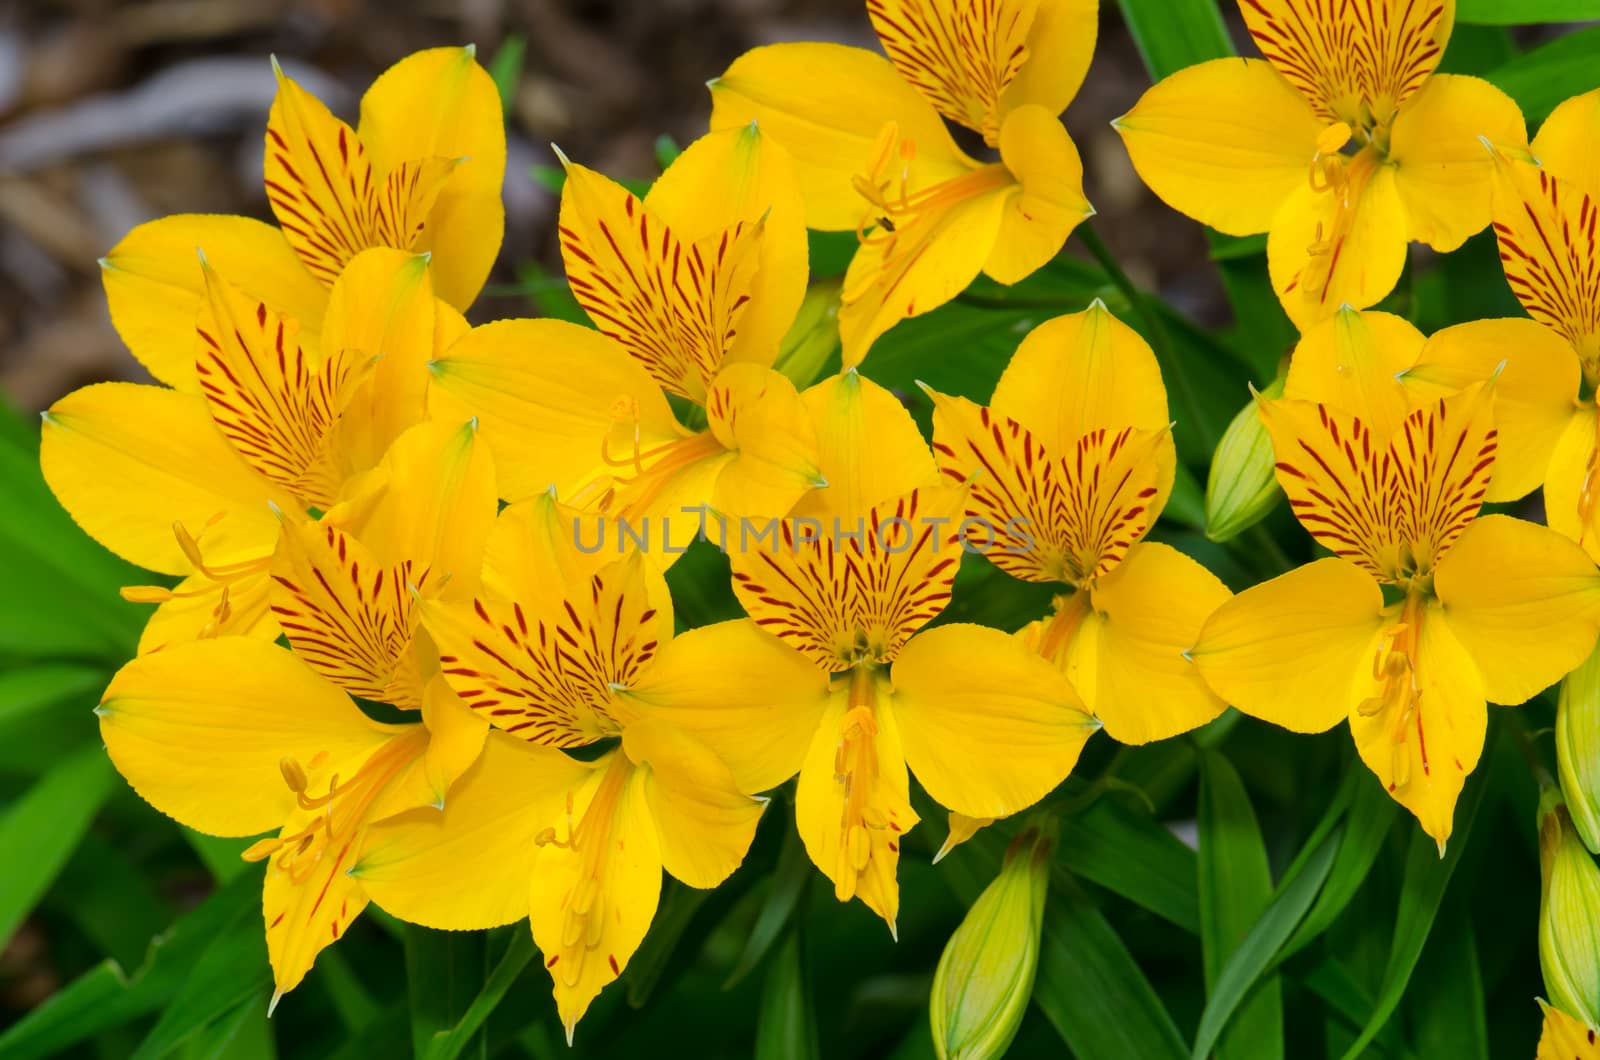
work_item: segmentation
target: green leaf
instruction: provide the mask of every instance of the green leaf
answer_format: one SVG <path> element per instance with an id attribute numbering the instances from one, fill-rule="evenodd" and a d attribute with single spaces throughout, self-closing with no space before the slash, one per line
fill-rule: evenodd
<path id="1" fill-rule="evenodd" d="M 1344 835 L 1326 883 L 1312 908 L 1280 955 L 1280 961 L 1298 952 L 1328 929 L 1345 909 L 1366 878 L 1392 826 L 1398 806 L 1381 785 L 1367 778 L 1368 782 L 1355 787 L 1345 822 Z"/>
<path id="2" fill-rule="evenodd" d="M 1145 65 L 1153 80 L 1160 80 L 1187 66 L 1235 54 L 1216 0 L 1120 0 L 1119 5 Z"/>
<path id="3" fill-rule="evenodd" d="M 1488 79 L 1510 95 L 1518 104 L 1531 127 L 1541 122 L 1562 101 L 1600 86 L 1600 63 L 1594 58 L 1600 50 L 1600 27 L 1595 27 L 1558 38 L 1513 60 L 1488 75 Z"/>
<path id="4" fill-rule="evenodd" d="M 73 854 L 45 896 L 42 907 L 68 919 L 104 954 L 129 967 L 141 960 L 151 940 L 169 922 L 171 914 L 155 890 L 148 865 L 136 861 L 118 845 L 89 830 L 82 838 Z"/>
<path id="5" fill-rule="evenodd" d="M 427 1046 L 424 1060 L 454 1060 L 470 1043 L 536 953 L 531 934 L 521 923 L 512 926 L 510 942 L 477 996 L 457 1023 L 447 1030 L 436 1033 Z"/>
<path id="6" fill-rule="evenodd" d="M 1341 836 L 1335 825 L 1305 858 L 1286 873 L 1276 895 L 1221 970 L 1203 1011 L 1191 1056 L 1196 1060 L 1208 1056 L 1239 1005 L 1305 914 L 1330 870 Z"/>
<path id="7" fill-rule="evenodd" d="M 0 733 L 4 733 L 8 724 L 47 710 L 65 707 L 74 700 L 86 708 L 91 705 L 108 682 L 109 675 L 104 667 L 89 664 L 68 662 L 47 662 L 20 667 L 0 673 Z"/>
<path id="8" fill-rule="evenodd" d="M 179 1045 L 237 1009 L 264 998 L 270 989 L 271 974 L 261 922 L 254 910 L 242 909 L 226 927 L 214 936 L 211 944 L 192 966 L 181 988 L 163 1007 L 157 1023 L 135 1053 L 132 1060 L 152 1060 L 169 1055 Z"/>
<path id="9" fill-rule="evenodd" d="M 116 774 L 101 746 L 85 746 L 55 766 L 0 816 L 0 864 L 6 867 L 0 875 L 0 938 L 9 938 L 38 901 L 72 853 L 100 807 L 110 793 Z"/>
<path id="10" fill-rule="evenodd" d="M 1077 1056 L 1108 1060 L 1155 1060 L 1184 1057 L 1184 1042 L 1165 1006 L 1110 923 L 1086 897 L 1060 888 L 1056 877 L 1047 903 L 1033 1000 Z"/>
<path id="11" fill-rule="evenodd" d="M 1453 1060 L 1488 1060 L 1490 1053 L 1485 1015 L 1484 985 L 1480 971 L 1474 927 L 1461 901 L 1449 902 L 1425 945 L 1414 983 L 1407 989 L 1405 998 L 1413 1040 L 1420 1055 L 1427 1057 L 1449 1057 Z"/>
<path id="12" fill-rule="evenodd" d="M 646 1004 L 681 943 L 692 920 L 713 891 L 692 887 L 667 877 L 656 915 L 651 922 L 646 937 L 629 961 L 627 969 L 627 999 L 630 1006 L 637 1009 Z"/>
<path id="13" fill-rule="evenodd" d="M 522 73 L 527 41 L 521 33 L 511 33 L 506 36 L 489 62 L 487 70 L 496 87 L 502 102 L 503 113 L 509 116 L 514 104 Z"/>
<path id="14" fill-rule="evenodd" d="M 797 924 L 788 931 L 769 965 L 763 984 L 757 1019 L 757 1030 L 754 1054 L 756 1060 L 812 1060 L 820 1056 L 814 1006 L 799 929 Z"/>
<path id="15" fill-rule="evenodd" d="M 1442 855 L 1431 838 L 1416 827 L 1408 852 L 1391 949 L 1375 1007 L 1356 1042 L 1347 1051 L 1343 1060 L 1355 1060 L 1387 1022 L 1400 1001 L 1427 940 L 1452 875 L 1464 849 L 1485 790 L 1487 769 L 1479 769 L 1469 780 L 1457 803 L 1452 841 Z"/>
<path id="16" fill-rule="evenodd" d="M 130 978 L 115 960 L 104 961 L 57 992 L 0 1035 L 0 1055 L 9 1060 L 29 1060 L 56 1055 L 96 1035 L 153 1012 L 165 1005 L 187 981 L 197 960 L 230 925 L 249 923 L 252 930 L 259 931 L 260 878 L 255 874 L 235 880 L 178 921 L 167 933 L 153 940 L 142 967 Z"/>
<path id="17" fill-rule="evenodd" d="M 747 936 L 738 961 L 723 983 L 723 990 L 731 990 L 760 964 L 791 920 L 799 906 L 808 884 L 815 871 L 799 837 L 797 829 L 786 827 L 777 863 L 771 877 L 766 897 Z"/>
<path id="18" fill-rule="evenodd" d="M 1514 25 L 1561 22 L 1579 22 L 1600 19 L 1600 0 L 1457 0 L 1456 17 L 1457 22 L 1496 25 Z"/>
<path id="19" fill-rule="evenodd" d="M 1266 852 L 1253 808 L 1237 772 L 1222 754 L 1212 751 L 1201 754 L 1201 785 L 1198 814 L 1198 889 L 1204 974 L 1208 990 L 1214 987 L 1226 961 L 1268 905 L 1272 894 L 1272 881 Z M 1219 1040 L 1215 1054 L 1222 1060 L 1283 1056 L 1284 1030 L 1281 986 L 1276 978 L 1265 978 L 1256 984 Z"/>
<path id="20" fill-rule="evenodd" d="M 471 999 L 477 996 L 484 977 L 483 936 L 475 934 L 434 930 L 407 923 L 404 936 L 406 976 L 413 1054 L 423 1056 L 435 1035 L 449 1032 L 467 1010 Z"/>
<path id="21" fill-rule="evenodd" d="M 1152 912 L 1190 934 L 1199 934 L 1200 926 L 1196 885 L 1196 854 L 1156 820 L 1123 806 L 1119 799 L 1101 797 L 1088 808 L 1064 821 L 1056 858 L 1075 873 Z"/>

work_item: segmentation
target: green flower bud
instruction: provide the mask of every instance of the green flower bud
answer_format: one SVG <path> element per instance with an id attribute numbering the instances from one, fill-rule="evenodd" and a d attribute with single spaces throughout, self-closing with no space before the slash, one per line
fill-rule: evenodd
<path id="1" fill-rule="evenodd" d="M 1600 853 L 1600 650 L 1567 677 L 1561 687 L 1555 730 L 1559 780 L 1575 828 L 1590 852 Z"/>
<path id="2" fill-rule="evenodd" d="M 1215 542 L 1226 542 L 1266 516 L 1282 495 L 1275 478 L 1272 442 L 1258 412 L 1256 397 L 1252 398 L 1232 420 L 1219 442 L 1211 464 L 1205 495 L 1206 536 Z M 1282 398 L 1285 379 L 1281 373 L 1260 395 L 1268 399 Z"/>
<path id="3" fill-rule="evenodd" d="M 1577 835 L 1559 791 L 1551 787 L 1541 800 L 1539 828 L 1542 888 L 1539 924 L 1539 952 L 1546 993 L 1552 1005 L 1593 1027 L 1600 1026 L 1600 869 Z"/>
<path id="4" fill-rule="evenodd" d="M 1001 1056 L 1014 1038 L 1030 1001 L 1037 965 L 1044 910 L 1057 827 L 1054 817 L 1041 817 L 1031 822 L 1012 841 L 999 874 L 976 900 L 948 942 L 938 966 L 931 991 L 930 1012 L 934 1044 L 940 1060 L 979 1060 Z"/>
<path id="5" fill-rule="evenodd" d="M 774 367 L 792 381 L 798 389 L 803 390 L 817 380 L 830 357 L 840 350 L 840 338 L 837 318 L 841 285 L 838 281 L 821 281 L 810 285 L 791 326 L 782 342 Z"/>

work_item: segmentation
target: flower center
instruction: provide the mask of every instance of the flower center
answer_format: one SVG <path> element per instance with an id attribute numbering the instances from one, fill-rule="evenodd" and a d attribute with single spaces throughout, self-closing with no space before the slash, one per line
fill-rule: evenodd
<path id="1" fill-rule="evenodd" d="M 835 892 L 838 901 L 847 901 L 854 896 L 860 876 L 866 871 L 871 861 L 874 833 L 899 830 L 872 802 L 879 775 L 875 738 L 879 730 L 875 707 L 880 674 L 871 664 L 855 667 L 850 676 L 848 708 L 840 723 L 840 737 L 835 756 L 834 780 L 844 788 L 839 828 L 840 842 L 835 876 Z"/>
<path id="2" fill-rule="evenodd" d="M 567 988 L 575 987 L 582 975 L 586 954 L 598 948 L 605 925 L 606 907 L 602 883 L 613 847 L 612 837 L 622 808 L 622 797 L 634 767 L 623 752 L 613 752 L 597 789 L 582 816 L 575 823 L 573 793 L 567 797 L 567 839 L 558 839 L 553 828 L 545 829 L 534 840 L 540 846 L 552 845 L 569 851 L 580 859 L 577 881 L 565 901 L 560 949 L 548 962 Z M 612 957 L 612 972 L 620 971 Z"/>
<path id="3" fill-rule="evenodd" d="M 330 777 L 327 791 L 318 797 L 306 794 L 310 785 L 307 768 L 291 755 L 280 760 L 280 769 L 301 810 L 317 813 L 309 823 L 298 831 L 259 841 L 241 854 L 244 860 L 252 862 L 274 857 L 275 868 L 288 874 L 294 885 L 303 884 L 316 869 L 329 849 L 337 849 L 336 858 L 344 861 L 373 804 L 394 778 L 426 749 L 429 737 L 425 727 L 416 724 L 384 744 L 359 767 L 353 776 L 342 782 L 337 774 Z M 320 752 L 308 762 L 312 772 L 326 764 L 327 752 Z"/>
<path id="4" fill-rule="evenodd" d="M 1392 779 L 1389 791 L 1405 786 L 1410 780 L 1411 758 L 1406 744 L 1414 727 L 1418 743 L 1418 755 L 1424 775 L 1431 773 L 1421 711 L 1422 691 L 1419 684 L 1419 650 L 1425 599 L 1421 592 L 1412 591 L 1407 594 L 1398 622 L 1383 631 L 1374 657 L 1373 676 L 1379 685 L 1378 694 L 1362 701 L 1356 709 L 1364 717 L 1384 715 L 1392 749 Z"/>
<path id="5" fill-rule="evenodd" d="M 1313 242 L 1307 248 L 1310 258 L 1301 281 L 1308 293 L 1319 294 L 1326 290 L 1339 261 L 1345 243 L 1353 229 L 1357 206 L 1368 182 L 1384 161 L 1384 154 L 1374 141 L 1363 144 L 1352 153 L 1345 150 L 1352 140 L 1351 128 L 1347 123 L 1337 122 L 1325 129 L 1318 142 L 1318 149 L 1310 165 L 1308 179 L 1313 191 L 1332 196 L 1333 214 L 1331 222 L 1318 221 Z"/>
<path id="6" fill-rule="evenodd" d="M 711 430 L 707 429 L 663 442 L 646 445 L 642 437 L 637 400 L 625 395 L 614 404 L 612 412 L 616 425 L 601 443 L 601 459 L 606 469 L 580 487 L 568 502 L 576 507 L 620 519 L 631 519 L 647 515 L 672 478 L 693 465 L 725 451 L 723 445 Z M 613 439 L 620 432 L 626 439 L 626 447 L 620 455 L 615 451 Z"/>

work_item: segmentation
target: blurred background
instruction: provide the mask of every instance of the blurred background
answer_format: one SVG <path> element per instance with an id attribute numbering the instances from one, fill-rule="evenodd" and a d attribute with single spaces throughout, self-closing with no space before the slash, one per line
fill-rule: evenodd
<path id="1" fill-rule="evenodd" d="M 785 40 L 827 40 L 872 47 L 876 44 L 861 0 L 278 0 L 12 0 L 0 6 L 0 388 L 25 410 L 41 409 L 75 386 L 108 378 L 137 378 L 142 370 L 121 347 L 105 310 L 96 261 L 134 225 L 171 212 L 228 212 L 270 218 L 261 183 L 262 138 L 274 86 L 268 55 L 352 124 L 361 91 L 378 73 L 411 50 L 474 41 L 483 63 L 522 56 L 510 111 L 506 195 L 508 226 L 499 269 L 473 315 L 475 322 L 535 311 L 516 285 L 520 267 L 531 261 L 559 270 L 554 231 L 556 200 L 528 171 L 555 162 L 549 144 L 614 177 L 648 179 L 658 172 L 654 144 L 663 133 L 684 144 L 706 130 L 710 100 L 704 84 L 750 46 Z M 1090 78 L 1065 119 L 1086 161 L 1088 193 L 1100 213 L 1097 225 L 1132 275 L 1202 322 L 1224 322 L 1228 313 L 1199 227 L 1157 203 L 1137 180 L 1109 120 L 1127 110 L 1149 83 L 1132 41 L 1109 3 Z"/>

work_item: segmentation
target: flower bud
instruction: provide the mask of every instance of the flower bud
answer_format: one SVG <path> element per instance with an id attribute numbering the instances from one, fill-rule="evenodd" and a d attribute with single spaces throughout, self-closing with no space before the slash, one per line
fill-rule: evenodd
<path id="1" fill-rule="evenodd" d="M 930 1012 L 934 1044 L 940 1060 L 977 1060 L 1002 1056 L 1016 1034 L 1029 1004 L 1037 965 L 1044 910 L 1057 827 L 1053 816 L 1033 820 L 1012 841 L 999 874 L 976 900 L 948 942 L 938 966 L 931 991 Z"/>
<path id="2" fill-rule="evenodd" d="M 1549 788 L 1541 801 L 1539 827 L 1542 891 L 1539 923 L 1539 952 L 1546 994 L 1551 1004 L 1591 1027 L 1600 1026 L 1600 870 L 1579 838 L 1558 790 Z"/>
<path id="3" fill-rule="evenodd" d="M 840 350 L 838 319 L 840 284 L 836 281 L 815 282 L 809 287 L 790 328 L 782 341 L 774 367 L 802 390 L 817 380 L 830 357 Z"/>
<path id="4" fill-rule="evenodd" d="M 1590 852 L 1600 853 L 1600 649 L 1562 682 L 1558 705 L 1555 732 L 1559 781 L 1575 828 Z"/>
<path id="5" fill-rule="evenodd" d="M 1266 516 L 1282 494 L 1275 478 L 1272 442 L 1259 414 L 1256 397 L 1252 397 L 1233 419 L 1220 440 L 1212 461 L 1205 494 L 1206 535 L 1218 543 L 1230 540 Z M 1282 398 L 1285 379 L 1281 373 L 1259 396 L 1269 399 Z"/>

